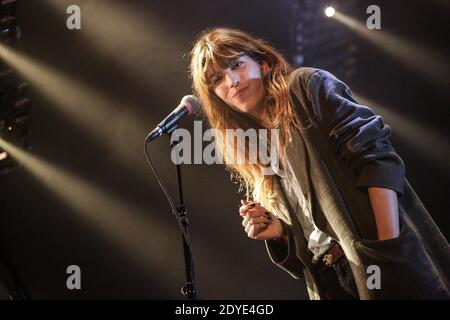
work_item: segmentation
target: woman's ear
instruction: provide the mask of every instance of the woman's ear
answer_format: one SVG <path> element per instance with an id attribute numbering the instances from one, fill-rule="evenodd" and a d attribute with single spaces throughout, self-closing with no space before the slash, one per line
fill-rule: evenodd
<path id="1" fill-rule="evenodd" d="M 264 77 L 269 73 L 270 69 L 270 68 L 267 62 L 263 61 L 262 60 L 261 67 L 262 73 Z"/>

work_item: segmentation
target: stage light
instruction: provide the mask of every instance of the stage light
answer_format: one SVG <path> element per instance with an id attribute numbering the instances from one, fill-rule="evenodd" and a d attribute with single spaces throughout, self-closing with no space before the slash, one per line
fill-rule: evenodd
<path id="1" fill-rule="evenodd" d="M 5 174 L 12 171 L 13 170 L 18 167 L 17 161 L 16 161 L 11 157 L 9 153 L 0 148 L 0 175 Z"/>
<path id="2" fill-rule="evenodd" d="M 173 233 L 172 226 L 157 219 L 151 219 L 146 208 L 141 207 L 134 202 L 128 201 L 123 197 L 112 194 L 94 182 L 84 179 L 78 175 L 68 171 L 53 163 L 4 140 L 0 136 L 0 150 L 4 150 L 12 157 L 18 159 L 25 170 L 45 187 L 56 195 L 82 221 L 96 233 L 104 234 L 107 241 L 114 246 L 113 253 L 116 249 L 126 255 L 130 260 L 139 265 L 150 275 L 158 274 L 167 276 L 161 277 L 166 285 L 174 287 L 178 286 L 178 278 L 167 275 L 181 272 L 177 264 L 169 264 L 167 253 L 179 245 L 177 237 L 167 237 Z M 214 263 L 213 259 L 206 254 L 207 247 L 198 242 L 196 255 L 200 260 L 211 261 L 209 266 L 213 270 L 220 270 L 221 266 Z M 158 238 L 162 241 L 154 241 Z"/>
<path id="3" fill-rule="evenodd" d="M 307 65 L 312 65 L 318 68 L 328 70 L 338 77 L 348 81 L 356 74 L 357 58 L 356 45 L 354 39 L 354 34 L 344 26 L 334 22 L 334 18 L 330 20 L 323 16 L 322 12 L 327 15 L 337 15 L 338 13 L 333 7 L 323 4 L 330 4 L 330 2 L 320 1 L 297 0 L 292 7 L 292 16 L 290 29 L 293 30 L 292 35 L 292 50 L 290 54 L 291 59 L 296 67 Z M 356 0 L 347 0 L 339 5 L 339 10 L 348 11 L 353 10 L 356 5 Z"/>
<path id="4" fill-rule="evenodd" d="M 416 120 L 396 111 L 394 107 L 382 104 L 363 95 L 353 92 L 355 97 L 358 102 L 373 109 L 375 113 L 379 114 L 383 117 L 387 124 L 393 124 L 393 130 L 394 136 L 404 141 L 407 145 L 425 158 L 434 166 L 446 172 L 450 172 L 450 162 L 445 160 L 450 159 L 450 150 L 448 140 L 444 135 L 434 129 L 423 124 Z"/>
<path id="5" fill-rule="evenodd" d="M 16 39 L 20 33 L 18 30 L 16 12 L 17 0 L 4 0 L 0 2 L 0 41 L 4 43 L 8 43 Z"/>
<path id="6" fill-rule="evenodd" d="M 335 10 L 333 7 L 330 6 L 328 7 L 324 10 L 325 15 L 328 17 L 333 17 L 336 11 Z"/>
<path id="7" fill-rule="evenodd" d="M 26 95 L 27 84 L 21 79 L 0 59 L 0 136 L 4 139 L 8 140 L 25 149 L 29 149 L 29 134 L 30 130 L 28 129 L 30 102 Z M 0 2 L 0 46 L 7 45 L 13 48 L 17 41 L 19 33 L 17 22 L 16 12 L 17 0 L 4 0 Z M 0 149 L 0 173 L 8 172 L 19 166 L 13 157 L 9 156 L 8 153 Z"/>
<path id="8" fill-rule="evenodd" d="M 31 103 L 27 95 L 27 83 L 17 77 L 9 70 L 0 71 L 0 133 L 1 137 L 10 141 L 26 149 L 29 149 L 29 136 L 30 132 L 29 128 L 30 112 L 30 107 Z"/>
<path id="9" fill-rule="evenodd" d="M 117 68 L 121 68 L 132 80 L 135 86 L 146 88 L 151 87 L 156 92 L 163 92 L 167 89 L 166 84 L 160 81 L 162 76 L 167 76 L 167 69 L 164 65 L 175 64 L 180 68 L 186 68 L 179 57 L 187 51 L 181 44 L 183 40 L 178 37 L 184 29 L 172 27 L 156 15 L 138 9 L 134 6 L 129 5 L 124 1 L 89 1 L 83 4 L 83 12 L 90 12 L 82 19 L 82 28 L 90 32 L 82 32 L 81 35 L 94 52 L 101 52 L 103 57 L 107 57 Z M 60 0 L 46 0 L 42 3 L 47 3 L 49 8 L 59 13 L 66 10 L 67 4 Z M 120 21 L 127 21 L 126 25 L 116 22 Z"/>
<path id="10" fill-rule="evenodd" d="M 334 20 L 339 22 L 362 37 L 393 57 L 400 63 L 405 65 L 444 90 L 448 90 L 449 83 L 448 70 L 450 70 L 450 64 L 448 58 L 440 52 L 435 51 L 428 46 L 412 40 L 395 35 L 385 30 L 382 32 L 376 32 L 367 28 L 365 24 L 350 16 L 346 15 L 341 12 L 336 12 Z"/>
<path id="11" fill-rule="evenodd" d="M 128 165 L 130 170 L 136 170 L 135 162 L 136 160 L 135 153 L 130 153 L 130 141 L 140 141 L 145 132 L 147 127 L 142 119 L 125 110 L 121 101 L 110 96 L 97 91 L 92 87 L 88 86 L 82 82 L 72 78 L 52 66 L 40 62 L 20 52 L 0 43 L 0 58 L 7 62 L 15 72 L 28 81 L 30 86 L 44 96 L 51 102 L 50 106 L 57 107 L 57 111 L 66 116 L 65 120 L 75 123 L 83 130 L 96 139 L 99 143 L 111 145 L 113 154 L 124 163 Z M 127 134 L 123 136 L 116 128 L 126 128 Z M 89 108 L 83 106 L 95 106 L 95 108 Z M 139 143 L 135 143 L 134 147 L 138 147 Z"/>

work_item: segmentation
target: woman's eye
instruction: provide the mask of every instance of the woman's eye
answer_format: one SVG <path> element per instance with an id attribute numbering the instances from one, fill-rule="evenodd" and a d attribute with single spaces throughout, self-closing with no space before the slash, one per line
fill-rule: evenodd
<path id="1" fill-rule="evenodd" d="M 234 64 L 234 68 L 239 67 L 245 62 L 241 61 L 238 61 Z"/>

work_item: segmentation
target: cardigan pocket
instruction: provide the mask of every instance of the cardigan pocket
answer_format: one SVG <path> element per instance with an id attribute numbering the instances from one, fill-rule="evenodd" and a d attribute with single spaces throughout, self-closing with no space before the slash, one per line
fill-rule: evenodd
<path id="1" fill-rule="evenodd" d="M 400 236 L 392 239 L 378 241 L 364 240 L 355 240 L 355 247 L 366 275 L 366 285 L 371 299 L 439 299 L 444 296 L 443 288 L 438 281 L 433 266 L 429 263 L 429 258 L 417 236 L 405 222 L 402 226 Z"/>
<path id="2" fill-rule="evenodd" d="M 403 222 L 401 217 L 399 217 L 400 219 L 400 231 L 399 236 L 391 239 L 381 240 L 370 240 L 361 238 L 356 242 L 359 242 L 361 245 L 366 246 L 375 250 L 380 249 L 384 249 L 385 246 L 395 246 L 396 243 L 406 239 L 406 240 L 410 239 L 415 236 L 414 235 L 408 226 Z"/>

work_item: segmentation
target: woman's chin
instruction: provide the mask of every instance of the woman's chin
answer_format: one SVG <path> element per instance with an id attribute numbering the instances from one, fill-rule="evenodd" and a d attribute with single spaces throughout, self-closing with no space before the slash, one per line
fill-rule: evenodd
<path id="1" fill-rule="evenodd" d="M 255 108 L 253 106 L 244 104 L 240 104 L 242 105 L 236 106 L 236 105 L 231 108 L 237 112 L 244 114 L 250 115 L 254 113 L 255 112 Z"/>
<path id="2" fill-rule="evenodd" d="M 245 114 L 249 114 L 251 110 L 251 108 L 241 107 L 234 107 L 233 109 L 238 112 L 241 113 Z"/>

